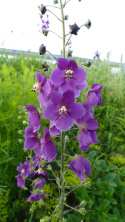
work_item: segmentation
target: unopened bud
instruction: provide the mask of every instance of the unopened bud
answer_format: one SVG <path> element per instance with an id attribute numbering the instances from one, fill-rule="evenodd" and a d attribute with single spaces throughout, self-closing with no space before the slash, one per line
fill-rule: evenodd
<path id="1" fill-rule="evenodd" d="M 23 131 L 24 130 L 19 130 L 18 132 L 20 135 Z"/>
<path id="2" fill-rule="evenodd" d="M 48 34 L 48 30 L 44 29 L 42 29 L 42 34 L 43 32 L 44 36 L 47 36 Z"/>
<path id="3" fill-rule="evenodd" d="M 45 71 L 43 72 L 48 71 L 49 67 L 49 66 L 45 61 L 42 65 L 43 71 Z"/>
<path id="4" fill-rule="evenodd" d="M 52 169 L 51 165 L 49 164 L 47 168 L 47 169 L 51 171 Z"/>
<path id="5" fill-rule="evenodd" d="M 54 4 L 58 4 L 58 0 L 54 0 L 53 2 Z"/>
<path id="6" fill-rule="evenodd" d="M 65 137 L 65 142 L 69 142 L 69 138 L 67 134 Z"/>
<path id="7" fill-rule="evenodd" d="M 18 119 L 21 119 L 22 117 L 23 116 L 18 116 Z"/>
<path id="8" fill-rule="evenodd" d="M 86 67 L 90 67 L 91 65 L 91 63 L 89 59 L 88 61 L 84 62 L 84 64 Z"/>
<path id="9" fill-rule="evenodd" d="M 68 26 L 70 27 L 70 33 L 76 35 L 77 35 L 78 30 L 80 29 L 77 25 L 76 23 L 73 25 Z"/>
<path id="10" fill-rule="evenodd" d="M 40 10 L 42 15 L 46 13 L 46 7 L 42 5 L 41 6 Z"/>
<path id="11" fill-rule="evenodd" d="M 24 141 L 22 139 L 18 139 L 19 143 L 22 143 Z"/>
<path id="12" fill-rule="evenodd" d="M 91 26 L 91 20 L 90 22 L 89 18 L 85 24 L 86 28 L 88 28 L 88 30 Z"/>
<path id="13" fill-rule="evenodd" d="M 73 51 L 69 49 L 66 53 L 67 58 L 68 57 L 72 57 L 72 53 Z"/>
<path id="14" fill-rule="evenodd" d="M 23 123 L 24 125 L 27 124 L 27 121 L 24 120 Z"/>
<path id="15" fill-rule="evenodd" d="M 39 53 L 40 55 L 44 55 L 46 52 L 46 48 L 42 43 L 41 46 L 39 48 Z"/>
<path id="16" fill-rule="evenodd" d="M 64 16 L 64 20 L 68 20 L 68 17 L 70 16 L 66 15 Z"/>

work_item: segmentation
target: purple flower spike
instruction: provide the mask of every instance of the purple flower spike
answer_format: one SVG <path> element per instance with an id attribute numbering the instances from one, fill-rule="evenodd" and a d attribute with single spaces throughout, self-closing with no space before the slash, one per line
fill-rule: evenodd
<path id="1" fill-rule="evenodd" d="M 47 79 L 46 80 L 46 76 L 43 77 L 41 73 L 37 72 L 36 75 L 36 76 L 38 83 L 37 83 L 32 87 L 34 87 L 33 91 L 35 92 L 39 91 L 39 97 L 38 97 L 40 104 L 40 108 L 43 108 L 45 104 L 48 99 L 48 95 L 50 94 L 50 89 L 51 91 L 50 85 Z"/>
<path id="2" fill-rule="evenodd" d="M 70 61 L 65 58 L 60 58 L 56 61 L 58 61 L 58 68 L 54 69 L 52 72 L 50 77 L 53 84 L 58 85 L 59 87 L 60 92 L 64 93 L 65 92 L 68 90 L 70 90 L 74 91 L 75 95 L 75 97 L 79 96 L 78 90 L 79 89 L 75 86 L 80 84 L 86 79 L 86 75 L 87 75 L 84 69 L 80 67 L 78 67 L 76 62 L 72 60 L 70 60 Z"/>
<path id="3" fill-rule="evenodd" d="M 85 177 L 85 171 L 89 177 L 90 176 L 91 170 L 90 163 L 88 159 L 82 157 L 82 156 L 78 156 L 80 157 L 74 160 L 71 160 L 70 165 L 70 167 L 82 182 L 84 181 Z"/>
<path id="4" fill-rule="evenodd" d="M 36 201 L 36 202 L 40 200 L 41 198 L 44 199 L 45 197 L 45 193 L 39 194 L 34 193 L 32 194 L 28 197 L 27 202 L 32 201 L 30 200 L 35 201 Z"/>
<path id="5" fill-rule="evenodd" d="M 40 115 L 38 111 L 37 110 L 34 105 L 30 104 L 32 105 L 27 105 L 25 109 L 29 111 L 28 120 L 29 121 L 31 126 L 34 127 L 33 132 L 35 132 L 40 129 L 41 124 Z"/>
<path id="6" fill-rule="evenodd" d="M 25 187 L 25 182 L 22 176 L 20 175 L 22 174 L 19 174 L 16 176 L 17 180 L 17 186 L 23 188 Z"/>
<path id="7" fill-rule="evenodd" d="M 41 153 L 44 157 L 46 160 L 50 162 L 51 161 L 56 157 L 57 153 L 56 147 L 55 146 L 51 139 L 50 134 L 48 128 L 45 128 L 44 131 L 44 138 L 43 136 L 41 143 L 42 141 Z"/>
<path id="8" fill-rule="evenodd" d="M 43 111 L 43 115 L 45 119 L 49 119 L 53 121 L 54 121 L 55 125 L 56 128 L 61 131 L 66 131 L 70 129 L 73 125 L 74 124 L 74 120 L 72 119 L 77 119 L 84 115 L 84 110 L 83 106 L 79 103 L 74 103 L 75 98 L 74 96 L 74 92 L 69 90 L 64 93 L 63 94 L 63 95 L 59 93 L 53 92 L 50 94 L 51 98 L 52 104 L 49 104 Z M 51 113 L 50 111 L 51 109 Z"/>
<path id="9" fill-rule="evenodd" d="M 33 131 L 34 128 L 30 126 L 29 126 L 27 127 L 26 127 L 24 136 L 26 139 L 25 138 L 24 148 L 29 149 L 33 149 L 37 156 L 37 153 L 39 157 L 40 152 L 40 148 L 41 144 L 37 134 L 38 133 L 34 132 Z"/>

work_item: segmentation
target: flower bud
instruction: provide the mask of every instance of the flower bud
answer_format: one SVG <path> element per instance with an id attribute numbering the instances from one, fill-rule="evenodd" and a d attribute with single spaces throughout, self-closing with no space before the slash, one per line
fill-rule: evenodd
<path id="1" fill-rule="evenodd" d="M 46 52 L 46 48 L 42 43 L 41 46 L 39 48 L 39 53 L 40 55 L 44 55 Z"/>
<path id="2" fill-rule="evenodd" d="M 42 29 L 42 34 L 43 32 L 44 36 L 47 36 L 48 34 L 48 30 L 44 29 Z"/>
<path id="3" fill-rule="evenodd" d="M 89 18 L 85 24 L 85 27 L 89 29 L 91 26 L 91 21 L 90 22 Z"/>
<path id="4" fill-rule="evenodd" d="M 77 25 L 76 23 L 73 25 L 68 26 L 70 27 L 70 33 L 76 35 L 77 35 L 78 30 L 80 29 Z"/>
<path id="5" fill-rule="evenodd" d="M 70 16 L 66 15 L 64 16 L 64 20 L 68 20 L 68 17 Z"/>
<path id="6" fill-rule="evenodd" d="M 68 57 L 72 57 L 72 53 L 73 51 L 69 49 L 66 53 L 67 58 Z"/>
<path id="7" fill-rule="evenodd" d="M 84 62 L 84 64 L 86 67 L 90 67 L 91 65 L 91 63 L 89 59 L 88 61 Z"/>
<path id="8" fill-rule="evenodd" d="M 43 71 L 45 71 L 43 72 L 48 71 L 49 67 L 49 66 L 45 61 L 42 65 Z"/>
<path id="9" fill-rule="evenodd" d="M 58 0 L 54 0 L 53 2 L 54 4 L 58 4 Z"/>
<path id="10" fill-rule="evenodd" d="M 41 6 L 40 10 L 42 15 L 46 13 L 46 7 L 42 5 Z"/>

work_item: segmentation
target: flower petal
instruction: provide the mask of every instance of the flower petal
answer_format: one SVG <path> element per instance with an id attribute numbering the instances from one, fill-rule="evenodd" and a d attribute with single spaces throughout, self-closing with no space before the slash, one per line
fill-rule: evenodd
<path id="1" fill-rule="evenodd" d="M 36 75 L 37 80 L 39 83 L 43 81 L 43 77 L 41 73 L 37 72 Z"/>
<path id="2" fill-rule="evenodd" d="M 53 92 L 50 94 L 51 100 L 54 104 L 61 104 L 63 99 L 63 95 L 59 93 L 55 92 Z"/>
<path id="3" fill-rule="evenodd" d="M 64 74 L 62 70 L 61 72 L 61 70 L 57 68 L 53 70 L 51 74 L 50 78 L 53 84 L 57 85 L 61 85 L 64 81 Z"/>
<path id="4" fill-rule="evenodd" d="M 88 119 L 84 127 L 84 129 L 91 130 L 97 130 L 98 128 L 98 121 L 96 119 L 92 118 Z"/>
<path id="5" fill-rule="evenodd" d="M 43 117 L 46 119 L 55 120 L 58 116 L 59 112 L 58 107 L 54 104 L 49 104 L 43 111 Z"/>
<path id="6" fill-rule="evenodd" d="M 73 77 L 75 84 L 79 84 L 83 82 L 86 78 L 87 74 L 84 69 L 80 67 L 81 68 L 79 68 L 76 70 L 75 71 Z"/>
<path id="7" fill-rule="evenodd" d="M 60 58 L 57 60 L 58 64 L 57 65 L 60 70 L 64 70 L 68 68 L 67 67 L 69 64 L 69 60 L 68 60 L 65 58 Z"/>
<path id="8" fill-rule="evenodd" d="M 50 142 L 46 142 L 42 147 L 42 153 L 47 161 L 51 161 L 56 157 L 57 153 L 56 147 L 55 146 L 52 141 L 48 141 Z"/>
<path id="9" fill-rule="evenodd" d="M 81 117 L 85 114 L 85 110 L 83 106 L 79 103 L 72 103 L 74 104 L 70 104 L 68 108 L 68 110 L 70 117 L 74 118 L 72 119 L 77 119 Z"/>
<path id="10" fill-rule="evenodd" d="M 63 115 L 63 117 L 62 115 L 60 119 L 59 117 L 56 121 L 55 119 L 55 124 L 56 128 L 60 130 L 61 131 L 66 131 L 70 129 L 74 123 L 73 119 L 68 115 Z"/>

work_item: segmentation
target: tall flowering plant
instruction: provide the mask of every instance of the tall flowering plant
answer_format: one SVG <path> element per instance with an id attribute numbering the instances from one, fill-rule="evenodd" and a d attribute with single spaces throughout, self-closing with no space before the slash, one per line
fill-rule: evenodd
<path id="1" fill-rule="evenodd" d="M 48 194 L 44 191 L 44 184 L 49 182 L 49 171 L 51 171 L 55 178 L 53 179 L 57 184 L 59 194 L 57 199 L 58 203 L 55 209 L 52 217 L 47 216 L 40 221 L 51 221 L 53 217 L 58 217 L 60 222 L 65 221 L 64 215 L 69 212 L 65 210 L 65 206 L 72 208 L 68 211 L 75 210 L 75 209 L 66 204 L 66 198 L 68 194 L 72 192 L 75 188 L 67 193 L 67 187 L 65 179 L 65 171 L 69 168 L 74 172 L 84 185 L 86 173 L 89 177 L 91 173 L 91 165 L 88 159 L 84 157 L 84 153 L 88 150 L 90 145 L 98 142 L 96 132 L 98 128 L 98 121 L 92 116 L 94 115 L 93 106 L 100 106 L 102 101 L 101 95 L 102 85 L 94 83 L 91 87 L 87 94 L 81 96 L 80 92 L 87 88 L 87 84 L 86 80 L 87 74 L 82 65 L 91 66 L 90 62 L 79 65 L 73 60 L 68 60 L 66 57 L 66 48 L 71 40 L 72 35 L 77 35 L 77 32 L 84 26 L 90 29 L 91 23 L 89 19 L 84 25 L 78 26 L 76 23 L 70 26 L 69 34 L 65 34 L 65 21 L 64 10 L 67 4 L 70 0 L 61 1 L 54 1 L 54 4 L 58 4 L 58 7 L 53 5 L 52 7 L 55 7 L 61 10 L 61 18 L 59 18 L 53 13 L 62 24 L 63 34 L 62 38 L 63 42 L 63 57 L 56 59 L 57 63 L 57 68 L 53 69 L 50 76 L 50 79 L 47 79 L 47 74 L 49 67 L 46 63 L 42 64 L 42 68 L 44 72 L 44 75 L 38 72 L 36 74 L 36 82 L 33 87 L 33 91 L 38 93 L 39 106 L 38 110 L 33 104 L 28 105 L 24 108 L 28 113 L 28 125 L 25 129 L 24 139 L 25 137 L 24 147 L 28 154 L 27 160 L 16 168 L 20 173 L 16 176 L 18 188 L 19 187 L 30 190 L 30 194 L 26 202 L 33 201 L 42 201 L 44 206 L 44 200 Z M 81 149 L 81 155 L 75 155 L 70 161 L 67 167 L 65 163 L 67 136 L 67 131 L 73 129 L 75 123 L 77 126 L 78 132 L 75 137 L 78 138 L 79 149 Z M 52 12 L 47 9 L 51 5 L 47 6 L 41 5 L 40 11 L 41 11 L 43 22 L 44 20 L 43 16 L 47 11 Z M 52 163 L 58 164 L 60 168 L 60 175 L 57 176 L 52 167 Z M 41 119 L 49 119 L 49 127 L 42 128 Z M 46 47 L 42 44 L 39 49 L 40 56 L 46 53 Z M 54 138 L 60 137 L 60 145 L 58 155 L 56 145 Z M 86 97 L 86 101 L 81 104 L 77 99 L 82 96 Z M 45 35 L 45 30 L 46 28 L 48 33 L 48 26 L 44 25 L 44 30 L 43 34 Z M 29 189 L 29 182 L 32 186 L 32 190 Z M 48 19 L 46 24 L 49 24 Z M 27 179 L 28 181 L 28 188 L 27 185 Z M 32 219 L 31 215 L 30 222 Z"/>

